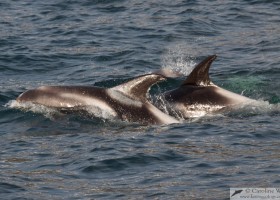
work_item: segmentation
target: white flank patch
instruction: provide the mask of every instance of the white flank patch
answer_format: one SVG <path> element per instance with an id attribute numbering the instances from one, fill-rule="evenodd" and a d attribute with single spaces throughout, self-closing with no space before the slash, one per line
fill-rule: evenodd
<path id="1" fill-rule="evenodd" d="M 187 118 L 189 117 L 193 117 L 193 118 L 197 117 L 201 117 L 204 116 L 209 113 L 214 112 L 221 109 L 225 107 L 226 106 L 214 105 L 202 104 L 198 104 L 190 105 L 186 107 L 184 104 L 180 103 L 176 103 L 175 105 L 174 103 L 174 110 L 179 112 L 182 113 L 183 116 Z"/>
<path id="2" fill-rule="evenodd" d="M 62 95 L 65 98 L 70 98 L 71 96 L 71 100 L 79 101 L 80 102 L 76 104 L 77 108 L 78 106 L 82 106 L 82 109 L 96 117 L 98 117 L 106 119 L 113 119 L 117 117 L 117 113 L 110 107 L 105 103 L 97 99 L 93 99 L 88 97 L 80 97 L 78 96 L 80 95 L 66 94 Z M 31 102 L 19 102 L 15 100 L 13 100 L 8 102 L 5 106 L 7 107 L 19 109 L 26 111 L 30 111 L 36 113 L 42 114 L 46 117 L 51 119 L 54 114 L 59 114 L 58 107 L 51 107 L 33 103 Z M 68 104 L 70 108 L 76 108 L 72 104 Z M 66 103 L 61 103 L 64 105 L 61 107 L 65 107 Z M 78 97 L 80 98 L 74 98 L 73 100 L 73 97 Z"/>
<path id="3" fill-rule="evenodd" d="M 93 115 L 93 116 L 105 119 L 107 119 L 111 120 L 116 118 L 117 116 L 115 112 L 113 113 L 114 112 L 109 112 L 106 110 L 99 108 L 101 107 L 95 106 L 86 106 L 85 109 L 88 113 Z"/>
<path id="4" fill-rule="evenodd" d="M 88 106 L 91 108 L 95 107 L 95 108 L 100 110 L 105 113 L 108 113 L 108 115 L 113 116 L 117 116 L 117 114 L 114 109 L 113 109 L 105 102 L 101 100 L 94 98 L 86 96 L 76 95 L 78 94 L 65 93 L 63 93 L 59 95 L 63 98 L 67 98 L 75 101 L 80 103 L 77 103 L 77 106 Z M 72 107 L 74 106 L 70 106 L 70 104 L 69 103 L 69 106 Z M 95 114 L 92 112 L 91 112 L 91 113 Z"/>
<path id="5" fill-rule="evenodd" d="M 128 106 L 140 107 L 144 104 L 142 102 L 132 99 L 127 96 L 121 92 L 113 89 L 109 89 L 105 91 L 107 92 L 107 94 L 112 98 L 117 101 Z"/>
<path id="6" fill-rule="evenodd" d="M 237 104 L 249 102 L 256 101 L 252 99 L 246 97 L 232 92 L 224 89 L 217 86 L 216 85 L 217 89 L 216 92 L 221 95 L 228 99 L 230 99 L 232 103 L 230 104 Z"/>
<path id="7" fill-rule="evenodd" d="M 65 107 L 74 108 L 80 106 L 82 106 L 84 110 L 93 115 L 97 117 L 108 119 L 113 119 L 117 117 L 117 113 L 105 102 L 101 100 L 84 95 L 80 95 L 69 93 L 61 93 L 59 99 L 64 99 L 64 101 L 59 104 L 61 107 Z M 56 108 L 59 108 L 59 106 L 53 107 L 44 106 L 39 104 L 35 104 L 30 102 L 19 102 L 15 100 L 9 102 L 6 106 L 13 108 L 17 108 L 43 114 L 48 117 L 57 112 Z M 128 106 L 133 106 L 140 107 L 144 106 L 142 102 L 131 99 L 125 95 L 118 91 L 112 90 L 108 90 L 108 95 L 117 101 L 124 104 Z M 179 123 L 179 121 L 172 117 L 164 113 L 149 103 L 149 109 L 153 115 L 157 117 L 163 124 Z M 55 99 L 53 105 L 58 103 Z"/>

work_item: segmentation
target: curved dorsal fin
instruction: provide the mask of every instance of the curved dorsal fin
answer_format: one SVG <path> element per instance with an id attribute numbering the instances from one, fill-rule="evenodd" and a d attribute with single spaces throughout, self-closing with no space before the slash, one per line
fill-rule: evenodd
<path id="1" fill-rule="evenodd" d="M 218 56 L 214 55 L 211 55 L 206 58 L 201 62 L 195 66 L 195 67 L 188 77 L 183 83 L 182 85 L 189 85 L 204 86 L 211 85 L 211 81 L 209 77 L 209 69 L 212 63 L 216 58 Z"/>
<path id="2" fill-rule="evenodd" d="M 147 99 L 146 95 L 151 86 L 158 82 L 167 79 L 163 76 L 158 74 L 146 74 L 148 75 L 143 75 L 135 78 L 129 81 L 111 88 L 110 89 L 119 91 L 132 98 L 135 100 L 139 100 L 146 101 Z"/>

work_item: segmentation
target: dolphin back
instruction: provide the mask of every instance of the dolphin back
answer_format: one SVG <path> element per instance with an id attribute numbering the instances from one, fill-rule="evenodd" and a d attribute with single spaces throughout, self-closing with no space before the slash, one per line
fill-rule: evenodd
<path id="1" fill-rule="evenodd" d="M 156 84 L 157 83 L 166 79 L 164 76 L 157 74 L 146 74 L 133 79 L 127 82 L 109 89 L 112 90 L 116 90 L 126 95 L 135 100 L 137 100 L 145 102 L 147 99 L 147 94 L 152 85 Z"/>

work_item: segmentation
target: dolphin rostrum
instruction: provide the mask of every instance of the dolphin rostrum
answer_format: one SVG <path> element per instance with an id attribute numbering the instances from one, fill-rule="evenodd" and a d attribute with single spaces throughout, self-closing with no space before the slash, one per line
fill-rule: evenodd
<path id="1" fill-rule="evenodd" d="M 175 114 L 186 119 L 191 117 L 195 117 L 200 116 L 223 109 L 242 104 L 247 103 L 254 101 L 254 100 L 248 98 L 229 91 L 219 87 L 217 85 L 213 84 L 209 77 L 209 69 L 212 63 L 216 59 L 217 55 L 211 55 L 195 66 L 195 67 L 185 81 L 181 85 L 181 86 L 173 90 L 164 93 L 164 98 L 169 106 L 168 111 L 169 109 L 170 114 Z"/>
<path id="2" fill-rule="evenodd" d="M 178 123 L 179 121 L 172 117 L 162 112 L 150 103 L 147 98 L 147 94 L 150 87 L 156 83 L 165 79 L 162 75 L 154 74 L 147 74 L 135 78 L 127 82 L 111 88 L 105 88 L 89 86 L 42 86 L 36 89 L 29 90 L 21 94 L 16 100 L 18 102 L 28 102 L 62 110 L 87 110 L 90 108 L 94 108 L 93 115 L 100 117 L 100 113 L 105 113 L 110 116 L 124 121 L 141 123 L 142 124 L 165 124 Z"/>

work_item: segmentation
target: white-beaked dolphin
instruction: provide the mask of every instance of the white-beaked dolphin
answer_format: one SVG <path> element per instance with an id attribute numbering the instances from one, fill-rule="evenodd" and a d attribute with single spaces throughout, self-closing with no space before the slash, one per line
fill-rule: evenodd
<path id="1" fill-rule="evenodd" d="M 147 94 L 151 86 L 160 81 L 165 80 L 164 76 L 156 74 L 147 74 L 135 78 L 127 82 L 111 88 L 105 88 L 90 86 L 42 86 L 36 89 L 29 90 L 21 94 L 16 100 L 18 102 L 28 102 L 62 110 L 85 110 L 90 107 L 97 108 L 99 111 L 107 113 L 115 118 L 130 122 L 134 122 L 144 124 L 164 124 L 179 123 L 179 121 L 161 111 L 149 102 L 147 98 Z"/>
<path id="2" fill-rule="evenodd" d="M 186 119 L 192 117 L 200 116 L 209 113 L 221 110 L 221 109 L 230 108 L 238 105 L 255 101 L 251 99 L 229 91 L 219 87 L 212 82 L 209 77 L 209 69 L 212 63 L 216 59 L 217 55 L 211 55 L 195 66 L 195 67 L 184 82 L 181 85 L 181 86 L 173 90 L 167 92 L 163 94 L 169 108 L 169 112 L 180 116 Z"/>

